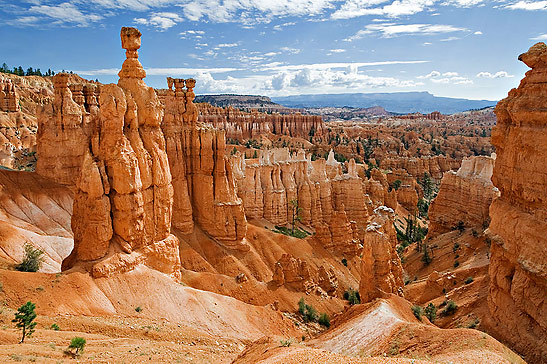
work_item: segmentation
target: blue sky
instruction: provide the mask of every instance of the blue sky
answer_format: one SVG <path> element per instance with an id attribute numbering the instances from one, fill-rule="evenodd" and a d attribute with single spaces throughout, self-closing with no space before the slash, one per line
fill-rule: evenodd
<path id="1" fill-rule="evenodd" d="M 428 91 L 438 96 L 496 100 L 505 97 L 509 89 L 517 86 L 527 69 L 516 57 L 538 41 L 547 41 L 547 1 L 515 0 L 254 0 L 70 0 L 61 1 L 35 0 L 10 1 L 0 0 L 0 63 L 16 66 L 72 70 L 87 78 L 98 79 L 103 83 L 117 82 L 117 73 L 125 57 L 120 45 L 119 32 L 121 26 L 137 26 L 143 34 L 140 59 L 148 74 L 145 82 L 154 87 L 166 87 L 165 77 L 195 77 L 198 81 L 196 89 L 197 94 L 214 93 L 258 94 L 272 96 L 314 93 Z"/>

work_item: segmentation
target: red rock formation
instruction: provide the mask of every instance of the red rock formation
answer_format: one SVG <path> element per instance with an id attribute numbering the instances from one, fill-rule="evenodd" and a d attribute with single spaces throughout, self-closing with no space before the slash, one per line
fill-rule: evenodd
<path id="1" fill-rule="evenodd" d="M 366 229 L 363 241 L 363 248 L 361 262 L 361 279 L 359 288 L 359 292 L 362 302 L 368 302 L 375 298 L 381 297 L 386 294 L 392 293 L 402 295 L 403 284 L 401 263 L 396 251 L 397 240 L 396 233 L 393 223 L 394 219 L 394 210 L 382 206 L 375 209 L 373 217 Z"/>
<path id="2" fill-rule="evenodd" d="M 265 219 L 276 225 L 285 225 L 292 222 L 292 211 L 294 207 L 291 201 L 296 201 L 300 210 L 301 222 L 315 230 L 315 235 L 327 249 L 342 254 L 355 255 L 359 249 L 358 237 L 362 235 L 368 219 L 368 208 L 372 203 L 364 192 L 362 180 L 357 174 L 355 163 L 350 161 L 347 174 L 340 174 L 341 164 L 335 161 L 328 165 L 324 158 L 313 162 L 306 158 L 303 151 L 290 155 L 287 148 L 262 151 L 258 162 L 246 162 L 241 154 L 231 158 L 232 169 L 236 170 L 238 194 L 242 198 L 247 218 Z M 328 177 L 327 166 L 333 178 Z"/>
<path id="3" fill-rule="evenodd" d="M 19 99 L 15 89 L 14 85 L 10 79 L 5 79 L 1 78 L 0 81 L 0 111 L 11 112 L 15 112 L 19 111 Z"/>
<path id="4" fill-rule="evenodd" d="M 547 357 L 547 299 L 547 237 L 547 171 L 544 164 L 547 159 L 547 113 L 545 106 L 547 91 L 547 46 L 539 42 L 518 58 L 531 68 L 517 89 L 512 89 L 506 98 L 499 102 L 495 110 L 498 122 L 492 133 L 492 142 L 498 152 L 492 179 L 502 195 L 494 201 L 490 209 L 491 222 L 489 230 L 493 237 L 491 249 L 489 306 L 492 316 L 498 327 L 498 336 L 510 343 L 531 362 L 544 362 Z"/>
<path id="5" fill-rule="evenodd" d="M 59 183 L 67 185 L 74 185 L 79 173 L 88 145 L 91 135 L 98 124 L 96 109 L 96 97 L 89 97 L 90 102 L 94 104 L 92 109 L 93 113 L 87 111 L 84 104 L 78 104 L 74 99 L 68 84 L 69 74 L 58 74 L 53 77 L 54 91 L 54 100 L 52 104 L 46 104 L 38 113 L 37 153 L 38 157 L 36 172 Z M 82 102 L 81 97 L 78 101 Z"/>
<path id="6" fill-rule="evenodd" d="M 153 268 L 175 276 L 180 275 L 180 262 L 177 238 L 170 234 L 173 197 L 173 190 L 164 139 L 160 126 L 162 114 L 162 107 L 153 89 L 146 86 L 143 80 L 145 73 L 138 59 L 137 51 L 140 47 L 140 32 L 134 28 L 121 28 L 122 47 L 126 49 L 126 59 L 119 74 L 120 78 L 118 85 L 110 84 L 101 88 L 96 118 L 90 118 L 85 130 L 80 123 L 85 115 L 83 87 L 73 87 L 74 97 L 66 86 L 67 74 L 55 75 L 56 97 L 53 115 L 82 132 L 83 160 L 79 168 L 72 220 L 72 229 L 74 233 L 74 249 L 69 257 L 63 261 L 63 269 L 68 269 L 79 263 L 91 271 L 94 277 L 102 277 L 133 269 L 137 264 L 146 264 Z"/>
<path id="7" fill-rule="evenodd" d="M 306 261 L 302 261 L 300 258 L 295 258 L 288 254 L 284 254 L 275 265 L 272 281 L 278 286 L 285 285 L 297 290 L 302 291 L 306 289 L 305 285 L 310 281 L 310 271 Z"/>
<path id="8" fill-rule="evenodd" d="M 463 222 L 466 228 L 471 228 L 478 232 L 482 232 L 489 223 L 489 208 L 492 200 L 499 195 L 499 191 L 492 184 L 491 179 L 495 158 L 479 156 L 464 159 L 460 168 L 457 172 L 448 171 L 444 174 L 437 197 L 432 201 L 429 211 L 430 226 L 428 236 L 431 238 L 452 230 L 457 226 L 459 222 Z"/>
<path id="9" fill-rule="evenodd" d="M 276 113 L 270 114 L 255 111 L 247 112 L 235 109 L 231 106 L 226 108 L 217 107 L 204 103 L 197 104 L 199 112 L 199 121 L 210 124 L 219 129 L 226 130 L 226 138 L 241 139 L 257 138 L 261 134 L 268 133 L 298 137 L 307 138 L 311 135 L 320 135 L 323 130 L 323 122 L 320 116 L 312 115 L 303 115 L 299 113 L 291 114 L 280 114 Z"/>
<path id="10" fill-rule="evenodd" d="M 186 233 L 192 232 L 192 217 L 197 224 L 212 237 L 233 249 L 248 250 L 249 248 L 243 241 L 246 234 L 246 220 L 242 200 L 237 196 L 233 174 L 225 154 L 225 132 L 198 122 L 197 106 L 193 105 L 195 80 L 168 79 L 169 90 L 165 100 L 166 109 L 163 124 L 169 158 L 174 179 L 175 196 L 174 215 L 174 225 Z M 174 83 L 175 90 L 170 89 Z"/>
<path id="11" fill-rule="evenodd" d="M 442 178 L 444 172 L 457 169 L 460 165 L 460 161 L 448 157 L 440 156 L 433 156 L 435 157 L 413 158 L 400 157 L 396 158 L 387 158 L 381 161 L 381 168 L 393 170 L 402 169 L 406 170 L 412 177 L 418 178 L 422 178 L 426 171 L 433 178 L 439 180 Z"/>

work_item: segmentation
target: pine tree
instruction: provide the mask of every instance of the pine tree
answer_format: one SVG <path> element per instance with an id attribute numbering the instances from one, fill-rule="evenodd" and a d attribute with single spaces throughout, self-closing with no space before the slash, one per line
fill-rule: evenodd
<path id="1" fill-rule="evenodd" d="M 15 318 L 11 321 L 16 323 L 16 328 L 22 328 L 22 337 L 20 343 L 24 342 L 25 337 L 29 337 L 33 334 L 35 330 L 36 322 L 33 322 L 37 315 L 35 312 L 36 305 L 29 301 L 27 303 L 21 306 L 15 314 Z"/>

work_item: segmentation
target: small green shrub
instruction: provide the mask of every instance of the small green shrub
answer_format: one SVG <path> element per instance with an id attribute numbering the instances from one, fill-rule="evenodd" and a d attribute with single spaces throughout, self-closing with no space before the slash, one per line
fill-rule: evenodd
<path id="1" fill-rule="evenodd" d="M 465 230 L 465 223 L 463 221 L 459 221 L 456 226 L 455 228 L 459 231 L 462 232 Z"/>
<path id="2" fill-rule="evenodd" d="M 317 322 L 319 318 L 318 314 L 315 308 L 311 305 L 306 304 L 304 298 L 301 298 L 298 303 L 299 307 L 299 313 L 302 315 L 304 322 Z"/>
<path id="3" fill-rule="evenodd" d="M 330 327 L 330 319 L 327 313 L 322 313 L 319 318 L 318 322 L 319 324 L 328 328 Z"/>
<path id="4" fill-rule="evenodd" d="M 42 255 L 45 253 L 41 250 L 36 248 L 29 244 L 24 245 L 25 256 L 20 264 L 16 265 L 16 270 L 26 272 L 37 272 L 40 268 L 42 264 L 43 260 Z"/>
<path id="5" fill-rule="evenodd" d="M 280 341 L 282 347 L 290 347 L 293 341 L 292 338 L 291 339 L 283 340 Z"/>
<path id="6" fill-rule="evenodd" d="M 135 309 L 136 312 L 139 313 L 143 310 L 142 309 L 140 306 L 137 306 Z"/>
<path id="7" fill-rule="evenodd" d="M 421 317 L 423 313 L 423 310 L 421 306 L 415 305 L 411 308 L 414 315 L 418 320 L 422 321 L 422 319 Z"/>
<path id="8" fill-rule="evenodd" d="M 456 252 L 459 248 L 460 247 L 459 243 L 455 242 L 457 243 L 454 243 L 453 248 L 453 252 Z"/>
<path id="9" fill-rule="evenodd" d="M 341 261 L 344 266 L 347 267 L 348 265 L 347 259 L 345 258 L 344 257 Z"/>
<path id="10" fill-rule="evenodd" d="M 466 328 L 474 329 L 480 324 L 480 320 L 477 318 L 476 318 L 466 326 L 468 327 Z"/>
<path id="11" fill-rule="evenodd" d="M 50 328 L 55 331 L 59 331 L 60 330 L 60 326 L 59 328 L 58 324 L 54 323 L 55 324 L 52 324 Z"/>
<path id="12" fill-rule="evenodd" d="M 310 234 L 304 230 L 297 227 L 295 227 L 294 232 L 293 230 L 283 226 L 277 226 L 277 224 L 273 230 L 272 229 L 273 232 L 302 239 L 306 238 Z"/>
<path id="13" fill-rule="evenodd" d="M 74 356 L 78 356 L 82 354 L 85 346 L 86 345 L 86 341 L 84 338 L 80 337 L 73 337 L 70 344 L 68 347 L 67 351 L 71 353 Z M 72 350 L 76 349 L 75 350 L 75 351 Z"/>
<path id="14" fill-rule="evenodd" d="M 424 312 L 425 316 L 427 317 L 429 321 L 433 323 L 436 319 L 437 313 L 437 309 L 435 305 L 431 303 L 429 303 L 425 309 Z"/>
<path id="15" fill-rule="evenodd" d="M 447 301 L 445 309 L 442 311 L 442 315 L 444 316 L 448 316 L 454 314 L 458 308 L 457 304 L 452 300 L 448 300 L 450 301 Z"/>
<path id="16" fill-rule="evenodd" d="M 349 303 L 351 305 L 360 304 L 360 296 L 358 291 L 351 288 L 349 288 L 345 293 L 344 291 L 343 298 L 346 299 Z"/>
<path id="17" fill-rule="evenodd" d="M 455 268 L 459 267 L 460 264 L 459 261 L 456 260 L 453 265 L 454 269 Z"/>
<path id="18" fill-rule="evenodd" d="M 466 278 L 464 282 L 466 283 L 464 284 L 469 284 L 473 282 L 474 281 L 473 277 L 470 276 Z"/>

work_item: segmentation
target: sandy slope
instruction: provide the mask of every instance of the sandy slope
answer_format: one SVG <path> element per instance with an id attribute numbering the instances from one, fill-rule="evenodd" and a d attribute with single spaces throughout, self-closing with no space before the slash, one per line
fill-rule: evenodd
<path id="1" fill-rule="evenodd" d="M 61 262 L 72 250 L 73 244 L 70 223 L 72 211 L 72 194 L 69 189 L 30 172 L 20 172 L 0 170 L 0 260 L 7 264 L 20 262 L 24 255 L 23 245 L 29 243 L 45 251 L 44 264 L 41 271 L 48 272 L 59 272 Z"/>

